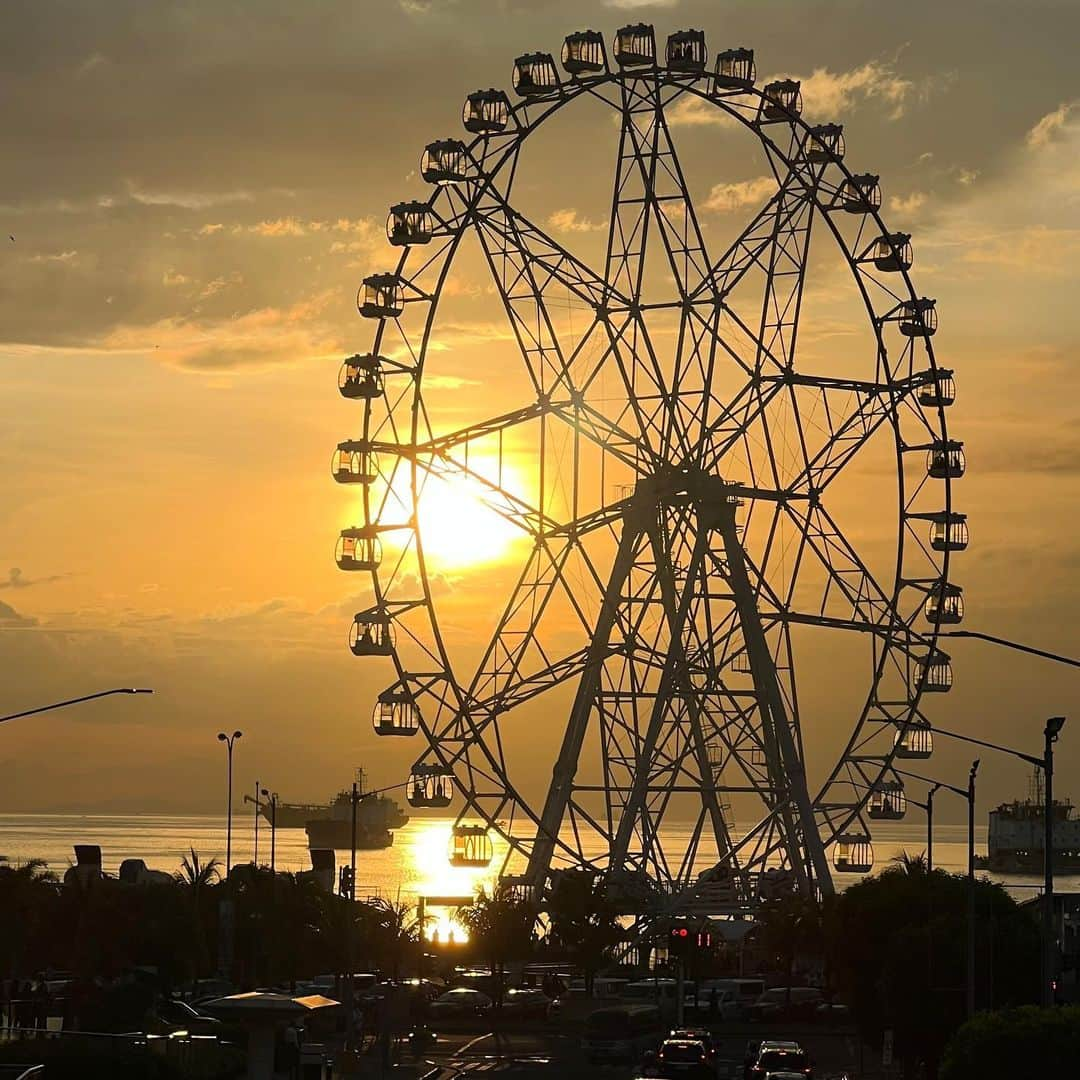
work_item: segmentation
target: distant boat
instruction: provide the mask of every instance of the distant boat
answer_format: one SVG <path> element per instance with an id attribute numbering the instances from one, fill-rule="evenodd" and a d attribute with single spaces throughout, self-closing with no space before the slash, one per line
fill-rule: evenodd
<path id="1" fill-rule="evenodd" d="M 258 801 L 259 812 L 270 822 L 276 812 L 276 827 L 281 828 L 305 828 L 310 847 L 345 849 L 352 845 L 352 789 L 341 789 L 331 802 L 320 804 L 289 803 L 278 801 L 275 811 L 270 800 Z M 410 819 L 395 800 L 383 794 L 364 792 L 364 772 L 361 768 L 357 772 L 356 843 L 359 850 L 388 848 L 393 842 L 392 830 L 403 827 Z"/>
<path id="2" fill-rule="evenodd" d="M 1045 802 L 1042 772 L 1036 768 L 1027 799 L 1002 804 L 989 812 L 988 856 L 976 860 L 979 867 L 1003 873 L 1041 873 L 1044 868 L 1045 828 Z M 1055 799 L 1053 805 L 1053 844 L 1055 872 L 1072 873 L 1080 870 L 1080 820 L 1074 816 L 1074 807 L 1070 801 Z"/>

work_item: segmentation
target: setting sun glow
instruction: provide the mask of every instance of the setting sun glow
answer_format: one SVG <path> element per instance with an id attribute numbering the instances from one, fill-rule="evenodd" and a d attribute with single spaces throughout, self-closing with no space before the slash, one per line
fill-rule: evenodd
<path id="1" fill-rule="evenodd" d="M 425 556 L 435 569 L 456 569 L 474 567 L 499 561 L 509 556 L 513 546 L 526 540 L 526 533 L 490 506 L 491 492 L 479 482 L 463 477 L 447 478 L 428 476 L 419 498 L 419 531 Z M 515 489 L 514 478 L 504 473 L 504 485 L 509 490 Z"/>

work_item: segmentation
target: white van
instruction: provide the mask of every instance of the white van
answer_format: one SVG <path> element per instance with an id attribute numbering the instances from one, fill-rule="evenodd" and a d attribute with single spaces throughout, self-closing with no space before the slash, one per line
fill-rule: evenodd
<path id="1" fill-rule="evenodd" d="M 718 994 L 718 1004 L 720 1015 L 723 1020 L 734 1020 L 745 1019 L 751 1006 L 756 1003 L 765 989 L 764 979 L 759 978 L 723 978 L 704 981 L 698 991 L 697 1006 L 699 1011 L 709 1010 L 711 991 L 716 990 Z"/>

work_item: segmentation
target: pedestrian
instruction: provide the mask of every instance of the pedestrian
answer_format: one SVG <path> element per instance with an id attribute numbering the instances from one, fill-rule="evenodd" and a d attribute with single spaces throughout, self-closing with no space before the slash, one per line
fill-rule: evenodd
<path id="1" fill-rule="evenodd" d="M 718 992 L 716 988 L 712 988 L 709 995 L 708 1012 L 709 1018 L 711 1022 L 715 1022 L 718 1014 L 719 1000 Z"/>

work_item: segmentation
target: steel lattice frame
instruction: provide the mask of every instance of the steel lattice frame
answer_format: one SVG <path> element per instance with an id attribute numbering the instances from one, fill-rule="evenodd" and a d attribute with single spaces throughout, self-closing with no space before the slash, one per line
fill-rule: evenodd
<path id="1" fill-rule="evenodd" d="M 768 98 L 753 85 L 718 89 L 711 73 L 670 71 L 661 63 L 617 70 L 606 62 L 604 71 L 572 78 L 510 106 L 506 128 L 466 142 L 467 177 L 435 188 L 426 208 L 433 224 L 430 241 L 405 247 L 395 272 L 404 288 L 403 314 L 377 318 L 372 353 L 382 356 L 383 392 L 364 402 L 361 435 L 345 446 L 378 455 L 377 480 L 363 487 L 364 526 L 395 539 L 395 556 L 373 571 L 374 601 L 362 618 L 390 618 L 396 633 L 394 689 L 417 703 L 426 747 L 419 760 L 453 774 L 459 821 L 478 820 L 503 833 L 517 880 L 542 890 L 560 866 L 603 871 L 628 910 L 745 910 L 761 895 L 765 872 L 779 870 L 800 891 L 833 889 L 827 850 L 839 840 L 868 840 L 867 803 L 871 793 L 900 782 L 892 760 L 899 737 L 928 723 L 919 707 L 925 684 L 949 669 L 923 605 L 948 580 L 950 555 L 927 542 L 926 523 L 952 514 L 952 479 L 928 477 L 927 450 L 948 440 L 944 407 L 923 405 L 919 392 L 951 374 L 937 368 L 929 335 L 901 336 L 897 316 L 921 303 L 906 270 L 882 272 L 870 256 L 877 237 L 890 235 L 874 205 L 852 214 L 843 207 L 855 181 L 840 155 L 811 154 L 815 136 L 798 115 L 767 119 Z M 446 644 L 416 511 L 427 477 L 469 477 L 489 507 L 530 537 L 531 548 L 481 661 L 465 672 Z M 442 291 L 463 236 L 477 236 L 535 393 L 519 410 L 442 434 L 429 422 L 423 379 Z M 581 97 L 602 101 L 616 111 L 621 124 L 604 271 L 594 271 L 510 205 L 520 151 L 535 130 Z M 777 189 L 718 260 L 708 255 L 668 126 L 672 106 L 693 96 L 761 140 Z M 845 748 L 816 793 L 807 785 L 791 629 L 803 624 L 865 634 L 872 643 L 868 694 Z M 797 335 L 812 230 L 826 234 L 848 262 L 877 344 L 863 381 L 799 373 Z M 826 508 L 828 487 L 876 432 L 894 434 L 899 521 L 894 580 L 880 585 Z M 547 799 L 531 806 L 509 774 L 503 740 L 518 710 L 575 686 Z M 469 464 L 470 444 L 525 432 L 536 447 L 539 499 L 533 504 Z M 570 439 L 574 513 L 560 520 L 544 502 L 545 476 L 555 433 Z M 632 481 L 613 497 L 578 506 L 580 472 L 587 456 Z M 658 833 L 674 794 L 700 796 L 700 812 L 684 845 L 673 851 Z M 544 619 L 553 598 L 580 621 L 581 644 L 561 652 Z M 650 299 L 644 265 L 649 244 L 666 255 L 675 289 L 667 298 Z M 589 314 L 587 327 L 568 342 L 552 310 L 567 297 Z M 760 818 L 736 830 L 725 804 L 730 792 L 752 793 Z M 599 740 L 604 779 L 587 785 L 577 776 L 585 742 Z M 657 348 L 651 332 L 660 316 L 678 325 L 675 350 Z M 713 393 L 718 369 L 741 372 L 742 388 L 729 399 Z M 797 535 L 782 579 L 776 572 L 782 530 Z M 812 597 L 797 589 L 810 565 L 824 583 Z M 701 853 L 715 844 L 718 869 L 701 878 Z M 785 459 L 774 445 L 781 427 L 795 434 Z"/>

